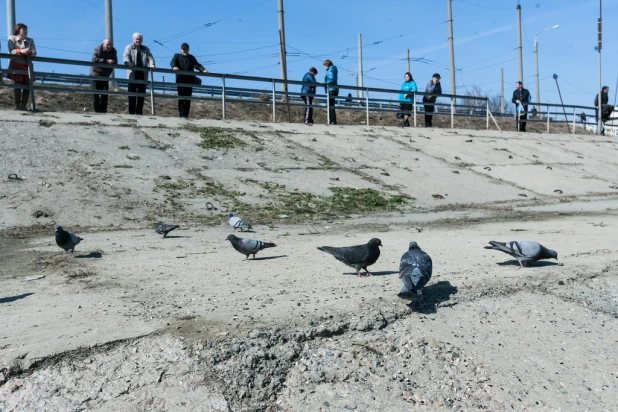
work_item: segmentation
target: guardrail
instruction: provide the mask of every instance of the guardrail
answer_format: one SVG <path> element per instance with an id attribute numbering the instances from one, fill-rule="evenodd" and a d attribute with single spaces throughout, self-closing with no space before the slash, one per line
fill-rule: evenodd
<path id="1" fill-rule="evenodd" d="M 73 60 L 41 57 L 27 58 L 0 53 L 0 58 L 20 60 L 28 65 L 28 71 L 1 69 L 2 73 L 28 74 L 32 78 L 33 74 L 38 80 L 27 85 L 0 83 L 0 87 L 11 88 L 29 88 L 31 97 L 30 104 L 32 110 L 36 110 L 35 92 L 39 90 L 71 92 L 75 93 L 132 96 L 150 98 L 151 114 L 156 115 L 156 99 L 183 99 L 197 101 L 216 101 L 221 103 L 221 117 L 226 120 L 226 103 L 231 102 L 248 104 L 267 105 L 272 107 L 272 121 L 276 121 L 277 109 L 281 107 L 306 107 L 299 92 L 277 91 L 279 85 L 296 86 L 311 85 L 322 91 L 327 85 L 323 83 L 304 83 L 299 81 L 216 73 L 205 74 L 196 72 L 174 71 L 170 69 L 132 68 L 146 72 L 146 80 L 132 80 L 117 78 L 98 77 L 80 74 L 40 72 L 34 71 L 34 63 L 39 62 L 62 66 L 103 67 L 126 71 L 128 67 L 124 65 L 114 65 Z M 323 93 L 315 93 L 312 108 L 326 110 L 328 123 L 330 123 L 330 103 L 334 97 L 337 110 L 365 112 L 366 124 L 370 124 L 370 113 L 389 112 L 395 114 L 400 112 L 411 116 L 415 126 L 417 126 L 417 115 L 424 114 L 424 106 L 433 106 L 435 111 L 430 114 L 437 116 L 450 116 L 451 128 L 454 128 L 454 117 L 485 118 L 488 129 L 490 119 L 495 117 L 489 109 L 489 100 L 485 97 L 442 94 L 436 96 L 447 100 L 434 103 L 417 102 L 417 98 L 421 98 L 427 93 L 415 92 L 411 112 L 402 112 L 398 106 L 400 90 L 340 85 L 336 85 L 340 90 L 351 91 L 354 95 L 358 91 L 362 97 L 332 96 L 328 89 Z M 532 117 L 527 120 L 532 123 L 543 121 L 549 123 L 566 123 L 575 125 L 576 111 L 582 109 L 594 113 L 593 107 L 561 105 L 544 103 L 538 104 L 548 108 L 538 118 Z M 154 81 L 154 73 L 165 75 L 190 74 L 202 79 L 202 85 Z M 93 81 L 112 81 L 118 86 L 117 90 L 92 90 L 88 88 L 74 88 L 65 86 L 80 86 L 89 85 Z M 148 88 L 147 93 L 130 93 L 121 89 L 130 83 L 145 84 Z M 169 93 L 175 91 L 176 87 L 192 87 L 194 96 L 179 96 Z M 572 109 L 572 119 L 559 120 L 558 116 L 562 113 L 555 108 Z M 495 116 L 504 117 L 503 113 Z M 557 110 L 552 112 L 550 108 Z"/>

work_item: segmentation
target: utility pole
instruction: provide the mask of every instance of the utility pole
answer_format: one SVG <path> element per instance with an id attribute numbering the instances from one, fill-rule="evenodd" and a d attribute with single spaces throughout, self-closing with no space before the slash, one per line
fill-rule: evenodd
<path id="1" fill-rule="evenodd" d="M 602 38 L 602 0 L 600 0 L 600 16 L 598 20 L 598 44 L 597 48 L 598 52 L 598 99 L 597 103 L 598 107 L 597 116 L 597 130 L 600 135 L 602 128 L 602 115 L 601 92 L 601 60 Z"/>
<path id="2" fill-rule="evenodd" d="M 504 72 L 502 67 L 500 70 L 501 74 L 500 79 L 501 77 L 500 98 L 500 110 L 501 114 L 504 114 L 505 110 L 505 105 L 504 107 L 505 102 L 504 89 Z"/>
<path id="3" fill-rule="evenodd" d="M 105 37 L 109 39 L 114 46 L 113 35 L 113 19 L 112 4 L 112 0 L 105 0 Z M 116 77 L 113 69 L 110 75 L 111 79 Z M 112 79 L 112 86 L 112 87 L 116 86 Z"/>
<path id="4" fill-rule="evenodd" d="M 280 55 L 281 77 L 284 82 L 287 82 L 287 64 L 286 53 L 285 38 L 284 17 L 283 0 L 278 0 L 278 21 L 279 27 L 280 49 Z M 284 100 L 288 101 L 287 100 L 287 83 L 282 83 L 282 91 L 284 94 Z"/>
<path id="5" fill-rule="evenodd" d="M 517 19 L 518 41 L 518 48 L 517 46 L 518 51 L 519 79 L 517 79 L 523 83 L 523 66 L 522 45 L 522 41 L 521 18 L 521 6 L 519 3 L 517 6 Z"/>
<path id="6" fill-rule="evenodd" d="M 358 86 L 362 88 L 363 86 L 363 76 L 362 55 L 362 34 L 358 33 L 358 57 L 359 55 L 358 62 L 358 76 L 359 82 Z M 363 98 L 363 94 L 364 94 L 362 90 L 359 91 L 360 96 L 358 97 Z"/>
<path id="7" fill-rule="evenodd" d="M 408 48 L 406 53 L 407 67 L 407 72 L 409 72 L 411 73 L 410 56 L 410 52 Z"/>
<path id="8" fill-rule="evenodd" d="M 6 2 L 7 16 L 7 38 L 12 35 L 16 24 L 15 11 L 15 0 L 7 0 Z"/>
<path id="9" fill-rule="evenodd" d="M 539 105 L 540 103 L 540 92 L 539 77 L 539 73 L 538 52 L 538 42 L 536 37 L 535 36 L 534 45 L 535 67 L 535 79 L 536 97 L 536 101 Z"/>
<path id="10" fill-rule="evenodd" d="M 456 94 L 455 71 L 454 50 L 453 31 L 452 8 L 452 0 L 447 0 L 447 9 L 448 17 L 447 15 L 448 29 L 448 37 L 450 53 L 450 82 L 451 94 L 454 95 Z"/>

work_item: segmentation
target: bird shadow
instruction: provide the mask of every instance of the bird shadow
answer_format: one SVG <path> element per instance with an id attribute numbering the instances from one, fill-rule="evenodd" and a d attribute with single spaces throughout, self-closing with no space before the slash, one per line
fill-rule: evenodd
<path id="1" fill-rule="evenodd" d="M 75 256 L 75 258 L 93 258 L 98 259 L 103 257 L 102 253 L 98 252 L 90 252 L 89 254 L 85 255 L 82 254 L 82 255 Z"/>
<path id="2" fill-rule="evenodd" d="M 535 261 L 537 262 L 532 262 L 528 264 L 524 267 L 535 267 L 554 266 L 558 266 L 558 262 L 544 261 Z M 500 262 L 496 263 L 501 266 L 515 266 L 520 267 L 519 262 L 515 259 L 506 261 Z"/>
<path id="3" fill-rule="evenodd" d="M 251 259 L 248 260 L 252 261 L 269 260 L 282 258 L 287 257 L 289 256 L 285 255 L 279 255 L 277 256 L 259 257 L 258 257 Z"/>
<path id="4" fill-rule="evenodd" d="M 168 239 L 185 238 L 191 238 L 191 236 L 175 235 L 169 235 L 164 238 L 164 239 Z"/>
<path id="5" fill-rule="evenodd" d="M 378 272 L 369 272 L 374 276 L 386 276 L 400 273 L 397 271 L 380 271 Z M 344 275 L 352 275 L 356 276 L 358 274 L 355 272 L 345 272 Z M 361 270 L 361 274 L 364 278 L 365 276 L 365 272 Z"/>
<path id="6" fill-rule="evenodd" d="M 26 294 L 17 295 L 8 297 L 0 298 L 0 304 L 6 303 L 10 303 L 18 300 L 23 299 L 29 296 L 35 294 L 33 293 L 24 293 Z"/>
<path id="7" fill-rule="evenodd" d="M 433 314 L 437 312 L 438 307 L 445 306 L 444 303 L 449 301 L 452 295 L 458 294 L 458 288 L 452 285 L 447 281 L 441 281 L 427 286 L 423 290 L 423 295 L 412 297 L 411 301 L 408 305 L 414 312 L 425 314 Z M 450 306 L 454 306 L 458 302 L 453 302 Z"/>

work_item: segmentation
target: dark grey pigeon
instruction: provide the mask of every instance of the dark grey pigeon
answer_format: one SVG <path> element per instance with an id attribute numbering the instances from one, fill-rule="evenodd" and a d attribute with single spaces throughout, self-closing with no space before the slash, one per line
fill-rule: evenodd
<path id="1" fill-rule="evenodd" d="M 403 283 L 403 287 L 398 296 L 403 298 L 411 296 L 410 294 L 415 293 L 422 296 L 422 291 L 424 287 L 430 279 L 432 274 L 432 261 L 429 255 L 420 249 L 416 242 L 411 241 L 409 245 L 409 250 L 402 256 L 400 261 L 399 276 Z"/>
<path id="2" fill-rule="evenodd" d="M 163 238 L 166 238 L 169 233 L 179 227 L 179 225 L 165 224 L 154 224 L 153 227 L 155 232 L 163 235 Z"/>
<path id="3" fill-rule="evenodd" d="M 373 238 L 366 244 L 348 247 L 332 247 L 328 246 L 318 247 L 317 249 L 332 255 L 338 260 L 349 266 L 354 268 L 357 272 L 358 277 L 361 277 L 360 270 L 364 268 L 367 276 L 373 276 L 366 267 L 373 265 L 378 259 L 380 255 L 380 251 L 379 246 L 382 246 L 381 239 Z"/>
<path id="4" fill-rule="evenodd" d="M 66 231 L 65 232 L 61 226 L 55 226 L 55 236 L 56 244 L 65 251 L 65 255 L 69 253 L 69 250 L 72 254 L 76 245 L 80 243 L 83 239 L 70 232 Z"/>
<path id="5" fill-rule="evenodd" d="M 232 234 L 227 236 L 226 240 L 229 240 L 236 251 L 247 256 L 244 260 L 248 260 L 249 255 L 253 255 L 254 259 L 257 252 L 263 249 L 272 247 L 276 247 L 276 244 L 268 242 L 264 242 L 257 240 L 252 239 L 240 238 Z"/>
<path id="6" fill-rule="evenodd" d="M 530 241 L 513 241 L 504 243 L 495 241 L 490 241 L 491 246 L 485 246 L 485 249 L 499 250 L 512 256 L 517 259 L 521 267 L 523 267 L 528 264 L 543 259 L 549 259 L 551 258 L 558 259 L 556 251 L 548 249 L 536 242 Z"/>
<path id="7" fill-rule="evenodd" d="M 230 212 L 229 215 L 228 223 L 230 227 L 234 228 L 234 232 L 236 229 L 240 228 L 241 232 L 252 229 L 252 226 L 239 217 L 234 215 L 234 213 Z"/>

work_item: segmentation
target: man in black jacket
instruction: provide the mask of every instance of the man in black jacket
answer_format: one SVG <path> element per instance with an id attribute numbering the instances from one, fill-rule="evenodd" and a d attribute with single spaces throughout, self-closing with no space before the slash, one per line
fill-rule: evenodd
<path id="1" fill-rule="evenodd" d="M 103 43 L 95 48 L 92 58 L 92 62 L 111 64 L 117 64 L 117 52 L 110 39 L 104 39 Z M 93 101 L 95 113 L 107 113 L 108 98 L 108 94 L 93 94 Z M 91 66 L 90 69 L 90 75 L 96 77 L 104 77 L 109 78 L 113 71 L 114 70 L 111 68 Z M 99 90 L 108 91 L 109 87 L 109 81 L 105 80 L 93 80 L 91 83 L 93 90 Z"/>
<path id="2" fill-rule="evenodd" d="M 613 105 L 608 104 L 609 100 L 608 98 L 609 86 L 603 86 L 601 92 L 601 135 L 604 135 L 604 122 L 608 121 L 614 109 Z M 597 94 L 594 101 L 594 104 L 597 121 L 598 122 L 599 111 L 598 94 Z"/>
<path id="3" fill-rule="evenodd" d="M 202 65 L 198 63 L 195 57 L 189 53 L 189 46 L 186 42 L 181 45 L 181 52 L 174 55 L 170 64 L 174 71 L 189 71 L 193 72 L 196 69 L 203 73 L 209 73 Z M 180 74 L 176 74 L 176 83 L 189 85 L 196 84 L 201 84 L 194 75 Z M 191 100 L 185 99 L 179 99 L 178 104 L 179 116 L 182 117 L 187 118 L 190 110 Z M 192 86 L 177 86 L 178 96 L 192 96 Z"/>
<path id="4" fill-rule="evenodd" d="M 433 113 L 435 110 L 435 103 L 437 99 L 437 96 L 431 94 L 442 94 L 442 91 L 440 81 L 441 77 L 438 73 L 434 73 L 431 79 L 427 85 L 425 91 L 428 94 L 423 95 L 422 100 L 424 104 L 425 120 L 425 127 L 433 127 L 432 121 L 433 115 L 427 113 Z"/>
<path id="5" fill-rule="evenodd" d="M 521 81 L 516 81 L 516 89 L 513 93 L 512 101 L 516 106 L 516 124 L 517 130 L 522 132 L 526 132 L 527 114 L 528 108 L 528 104 L 530 100 L 530 94 L 528 90 L 524 88 Z"/>

